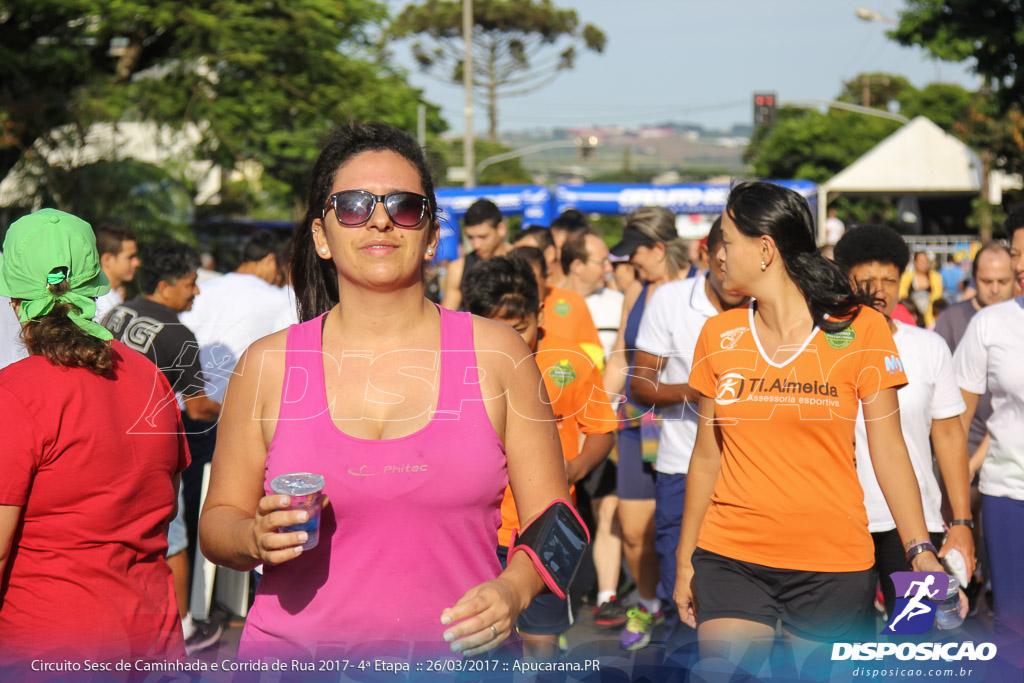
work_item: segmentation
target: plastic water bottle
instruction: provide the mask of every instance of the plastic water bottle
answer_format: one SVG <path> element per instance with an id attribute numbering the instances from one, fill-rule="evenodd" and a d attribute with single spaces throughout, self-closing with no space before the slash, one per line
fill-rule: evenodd
<path id="1" fill-rule="evenodd" d="M 959 594 L 960 584 L 956 577 L 950 575 L 949 580 L 949 585 L 945 599 L 938 603 L 935 618 L 937 627 L 942 630 L 949 630 L 957 628 L 963 623 L 963 619 L 960 615 L 960 605 Z"/>
<path id="2" fill-rule="evenodd" d="M 946 573 L 956 578 L 961 586 L 966 586 L 969 582 L 969 578 L 967 575 L 967 570 L 966 563 L 961 553 L 955 549 L 951 549 L 941 561 Z"/>

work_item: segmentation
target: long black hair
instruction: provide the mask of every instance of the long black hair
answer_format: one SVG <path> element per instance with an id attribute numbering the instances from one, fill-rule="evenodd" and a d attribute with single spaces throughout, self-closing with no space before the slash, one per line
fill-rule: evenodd
<path id="1" fill-rule="evenodd" d="M 773 238 L 787 272 L 804 295 L 815 326 L 827 332 L 836 332 L 846 329 L 856 316 L 861 306 L 871 306 L 872 297 L 855 292 L 842 268 L 821 254 L 816 245 L 813 217 L 808 204 L 802 196 L 792 190 L 767 182 L 746 182 L 736 185 L 730 193 L 725 211 L 741 233 L 749 237 L 769 236 Z"/>
<path id="2" fill-rule="evenodd" d="M 507 257 L 495 257 L 479 263 L 466 274 L 466 309 L 473 314 L 488 318 L 499 317 L 510 320 L 516 320 L 540 313 L 539 288 L 530 261 L 516 254 L 517 250 Z"/>
<path id="3" fill-rule="evenodd" d="M 371 151 L 391 151 L 405 158 L 417 170 L 429 207 L 430 231 L 436 230 L 437 205 L 433 182 L 423 150 L 409 134 L 382 123 L 351 123 L 335 129 L 329 137 L 313 168 L 305 218 L 295 228 L 291 271 L 300 322 L 310 320 L 331 309 L 339 300 L 336 268 L 332 260 L 318 258 L 312 235 L 313 220 L 322 217 L 338 169 L 356 155 Z"/>

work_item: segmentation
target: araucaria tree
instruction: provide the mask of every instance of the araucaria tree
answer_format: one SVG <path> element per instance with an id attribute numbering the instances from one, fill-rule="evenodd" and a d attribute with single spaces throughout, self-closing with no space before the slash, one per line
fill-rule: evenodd
<path id="1" fill-rule="evenodd" d="M 472 75 L 475 99 L 487 108 L 490 139 L 497 140 L 498 99 L 530 93 L 550 83 L 563 71 L 573 68 L 579 49 L 602 53 L 606 43 L 605 33 L 591 24 L 581 25 L 575 11 L 556 8 L 549 0 L 473 0 L 473 64 Z M 442 80 L 462 83 L 465 48 L 462 31 L 462 0 L 428 0 L 407 6 L 397 17 L 390 32 L 393 37 L 411 39 L 413 55 L 423 71 Z"/>

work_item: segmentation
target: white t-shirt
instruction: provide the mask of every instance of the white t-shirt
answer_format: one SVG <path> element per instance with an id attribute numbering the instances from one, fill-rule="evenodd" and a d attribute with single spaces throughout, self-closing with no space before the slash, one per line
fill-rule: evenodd
<path id="1" fill-rule="evenodd" d="M 200 363 L 207 381 L 207 396 L 214 401 L 222 402 L 228 381 L 240 357 L 251 343 L 284 327 L 281 323 L 283 310 L 289 305 L 287 296 L 283 290 L 251 274 L 228 273 L 204 283 L 194 301 L 192 309 L 179 314 L 180 321 L 195 334 L 200 347 Z"/>
<path id="2" fill-rule="evenodd" d="M 624 296 L 621 292 L 608 288 L 602 288 L 584 298 L 598 331 L 606 357 L 610 354 L 616 340 L 621 322 Z"/>
<path id="3" fill-rule="evenodd" d="M 705 287 L 707 275 L 662 284 L 649 299 L 642 318 L 636 342 L 637 349 L 666 359 L 659 380 L 671 384 L 688 383 L 696 342 L 706 320 L 718 313 L 706 294 Z M 662 428 L 655 467 L 658 472 L 669 474 L 683 474 L 687 472 L 697 432 L 697 405 L 688 403 L 680 403 L 662 409 Z"/>
<path id="4" fill-rule="evenodd" d="M 1024 501 L 1024 296 L 985 307 L 972 318 L 954 356 L 954 368 L 959 386 L 969 392 L 980 395 L 991 391 L 993 412 L 986 425 L 991 438 L 987 455 L 981 470 L 979 488 L 983 494 Z"/>
<path id="5" fill-rule="evenodd" d="M 285 285 L 281 288 L 287 298 L 288 307 L 280 312 L 275 324 L 278 329 L 284 329 L 294 324 L 299 324 L 297 308 L 297 304 L 293 287 L 290 285 Z"/>
<path id="6" fill-rule="evenodd" d="M 101 322 L 106 313 L 118 305 L 123 303 L 124 299 L 116 289 L 111 288 L 108 293 L 96 298 L 96 313 L 93 319 L 97 322 Z"/>
<path id="7" fill-rule="evenodd" d="M 0 369 L 27 357 L 28 354 L 20 335 L 21 331 L 21 324 L 10 303 L 10 299 L 6 297 L 0 297 Z"/>
<path id="8" fill-rule="evenodd" d="M 826 219 L 824 226 L 825 238 L 825 244 L 830 245 L 835 245 L 845 232 L 845 226 L 843 222 L 836 217 L 830 217 Z"/>
<path id="9" fill-rule="evenodd" d="M 897 391 L 902 432 L 921 493 L 926 524 L 929 532 L 943 532 L 943 520 L 941 514 L 941 492 L 933 470 L 930 434 L 933 421 L 958 416 L 966 410 L 953 370 L 952 354 L 942 337 L 930 331 L 896 322 L 897 330 L 893 337 L 909 383 Z M 896 525 L 877 481 L 869 453 L 866 427 L 862 408 L 860 407 L 855 430 L 855 453 L 858 476 L 864 491 L 864 502 L 868 516 L 870 533 L 894 530 Z"/>

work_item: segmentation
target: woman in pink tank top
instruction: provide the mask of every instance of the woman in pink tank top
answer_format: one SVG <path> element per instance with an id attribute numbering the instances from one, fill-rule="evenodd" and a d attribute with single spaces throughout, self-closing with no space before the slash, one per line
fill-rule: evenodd
<path id="1" fill-rule="evenodd" d="M 255 342 L 240 360 L 225 398 L 209 491 L 199 525 L 203 553 L 218 564 L 245 571 L 263 563 L 264 574 L 242 636 L 239 658 L 322 659 L 344 655 L 386 654 L 409 660 L 446 653 L 476 654 L 496 648 L 511 636 L 517 615 L 544 586 L 525 553 L 516 554 L 503 572 L 495 553 L 503 488 L 510 483 L 524 525 L 568 491 L 551 409 L 539 399 L 541 377 L 518 333 L 504 325 L 438 308 L 425 298 L 422 271 L 435 252 L 439 231 L 433 185 L 421 150 L 409 136 L 382 124 L 344 126 L 332 137 L 316 163 L 305 222 L 296 229 L 292 275 L 302 323 Z M 270 482 L 276 475 L 309 471 L 325 477 L 325 500 L 316 548 L 302 550 L 306 532 L 277 532 L 278 528 L 304 522 L 303 512 L 287 509 L 288 497 L 271 493 Z"/>

